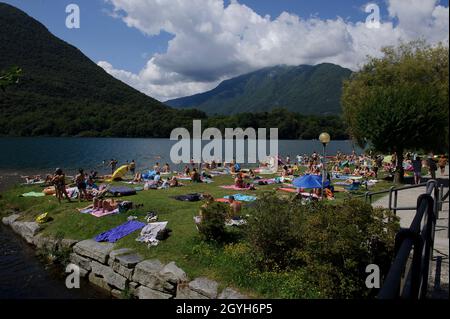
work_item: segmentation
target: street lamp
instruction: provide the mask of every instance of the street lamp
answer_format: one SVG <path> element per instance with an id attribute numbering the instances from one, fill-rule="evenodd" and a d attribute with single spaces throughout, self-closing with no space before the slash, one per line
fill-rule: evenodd
<path id="1" fill-rule="evenodd" d="M 324 185 L 326 177 L 325 159 L 326 155 L 326 147 L 329 142 L 330 142 L 331 138 L 329 134 L 325 132 L 320 134 L 319 139 L 323 146 L 322 168 L 322 189 L 321 196 L 322 200 L 324 196 Z"/>

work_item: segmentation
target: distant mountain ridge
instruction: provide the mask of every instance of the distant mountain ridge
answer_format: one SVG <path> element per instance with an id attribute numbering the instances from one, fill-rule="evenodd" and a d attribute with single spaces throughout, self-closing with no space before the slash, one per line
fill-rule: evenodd
<path id="1" fill-rule="evenodd" d="M 352 71 L 331 63 L 323 63 L 313 66 L 308 65 L 292 66 L 281 65 L 269 67 L 236 77 L 222 82 L 213 90 L 203 93 L 164 102 L 170 106 L 181 109 L 188 108 L 195 108 L 210 114 L 222 114 L 227 115 L 245 112 L 265 112 L 280 107 L 306 115 L 332 115 L 341 113 L 340 99 L 342 92 L 342 82 L 351 76 Z"/>

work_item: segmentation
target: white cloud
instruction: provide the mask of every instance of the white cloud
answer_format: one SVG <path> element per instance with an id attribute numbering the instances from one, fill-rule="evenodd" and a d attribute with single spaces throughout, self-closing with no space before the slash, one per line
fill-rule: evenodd
<path id="1" fill-rule="evenodd" d="M 364 62 L 367 55 L 377 55 L 382 46 L 397 44 L 400 40 L 407 41 L 422 37 L 433 43 L 440 41 L 448 42 L 449 8 L 438 5 L 438 0 L 387 0 L 387 7 L 391 21 L 381 21 L 379 29 L 366 28 L 365 21 L 354 23 L 346 21 L 341 18 L 322 20 L 316 17 L 302 19 L 295 15 L 285 12 L 275 19 L 257 14 L 250 8 L 233 0 L 226 8 L 222 0 L 105 0 L 113 6 L 113 16 L 122 19 L 129 27 L 133 27 L 150 36 L 158 35 L 162 30 L 175 36 L 169 41 L 166 53 L 153 55 L 142 70 L 138 74 L 116 69 L 108 62 L 102 61 L 98 64 L 109 73 L 141 91 L 162 101 L 205 91 L 214 87 L 222 80 L 263 67 L 281 64 L 296 65 L 329 62 L 355 69 Z"/>

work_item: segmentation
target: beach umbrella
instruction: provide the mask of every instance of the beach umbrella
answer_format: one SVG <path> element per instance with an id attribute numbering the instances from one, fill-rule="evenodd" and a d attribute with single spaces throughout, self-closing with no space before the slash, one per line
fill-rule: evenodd
<path id="1" fill-rule="evenodd" d="M 311 189 L 318 188 L 322 188 L 322 177 L 318 175 L 309 175 L 309 174 L 297 178 L 293 180 L 293 185 L 298 188 Z M 329 185 L 329 181 L 325 181 L 324 183 L 324 187 L 326 187 Z"/>

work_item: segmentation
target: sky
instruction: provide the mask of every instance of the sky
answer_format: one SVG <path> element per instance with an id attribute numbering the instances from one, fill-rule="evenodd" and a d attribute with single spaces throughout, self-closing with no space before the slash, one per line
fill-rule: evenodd
<path id="1" fill-rule="evenodd" d="M 42 23 L 56 36 L 77 47 L 94 62 L 118 79 L 161 101 L 194 94 L 210 90 L 226 79 L 262 68 L 281 64 L 294 65 L 330 62 L 355 70 L 363 65 L 368 55 L 379 56 L 381 47 L 421 38 L 432 44 L 442 41 L 448 44 L 449 34 L 449 0 L 378 0 L 374 1 L 346 0 L 115 0 L 0 0 L 17 7 Z M 80 10 L 80 28 L 66 28 L 66 5 L 77 4 Z M 377 20 L 374 11 L 366 12 L 367 4 L 375 4 L 380 14 Z M 373 21 L 380 21 L 374 26 Z"/>

